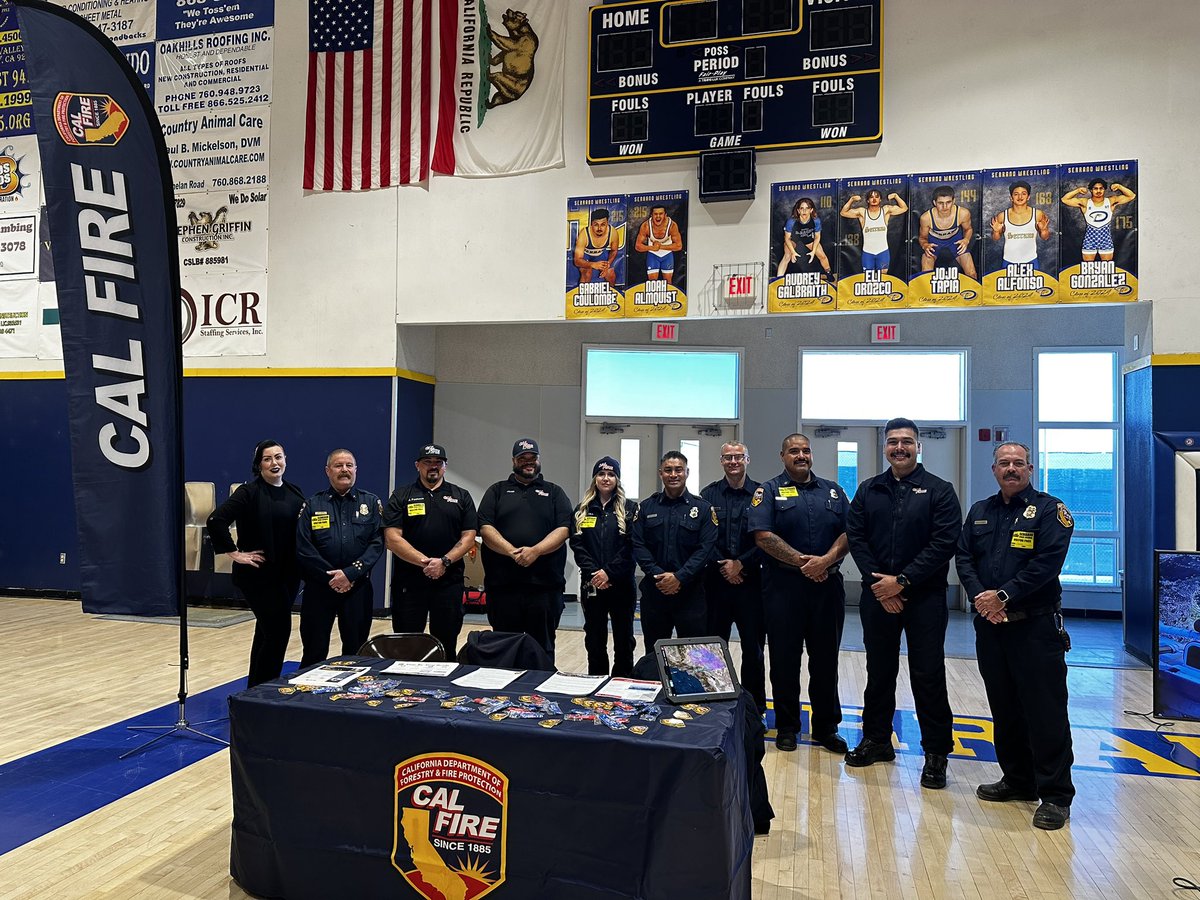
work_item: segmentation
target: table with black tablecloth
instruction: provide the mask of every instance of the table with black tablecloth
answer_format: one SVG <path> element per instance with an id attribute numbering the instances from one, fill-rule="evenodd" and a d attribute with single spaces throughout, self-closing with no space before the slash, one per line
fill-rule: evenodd
<path id="1" fill-rule="evenodd" d="M 744 700 L 715 702 L 680 728 L 632 719 L 629 724 L 648 726 L 644 735 L 589 722 L 562 721 L 549 729 L 535 718 L 494 720 L 472 703 L 470 712 L 447 709 L 434 697 L 409 708 L 395 709 L 405 696 L 367 700 L 293 690 L 276 680 L 230 697 L 233 806 L 231 873 L 240 885 L 256 895 L 293 899 L 355 897 L 471 898 L 484 895 L 521 900 L 645 898 L 649 900 L 749 900 L 753 835 L 747 788 Z M 404 689 L 443 689 L 468 698 L 530 695 L 552 673 L 528 672 L 501 691 L 479 691 L 450 683 L 475 668 L 462 665 L 448 678 L 383 675 L 390 661 L 361 659 L 376 678 L 399 678 Z M 579 710 L 569 697 L 547 695 L 567 713 Z M 660 700 L 663 718 L 675 708 Z"/>

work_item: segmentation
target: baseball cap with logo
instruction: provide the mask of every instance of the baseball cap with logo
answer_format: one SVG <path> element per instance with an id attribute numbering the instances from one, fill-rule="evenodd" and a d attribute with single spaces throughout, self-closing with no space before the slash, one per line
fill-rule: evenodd
<path id="1" fill-rule="evenodd" d="M 540 455 L 539 447 L 536 441 L 530 438 L 522 438 L 514 443 L 512 453 L 513 459 L 525 453 L 532 453 L 536 455 Z"/>
<path id="2" fill-rule="evenodd" d="M 436 458 L 444 461 L 448 459 L 445 448 L 440 445 L 431 443 L 423 445 L 419 448 L 415 458 L 418 461 L 425 458 Z"/>

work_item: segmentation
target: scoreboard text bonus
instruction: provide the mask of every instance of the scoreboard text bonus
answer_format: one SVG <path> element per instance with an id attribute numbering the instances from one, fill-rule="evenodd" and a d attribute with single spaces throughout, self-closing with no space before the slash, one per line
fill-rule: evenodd
<path id="1" fill-rule="evenodd" d="M 605 3 L 590 9 L 589 36 L 590 65 L 587 158 L 588 164 L 694 155 L 706 150 L 753 146 L 760 150 L 872 142 L 882 139 L 882 0 L 652 0 L 648 2 Z"/>

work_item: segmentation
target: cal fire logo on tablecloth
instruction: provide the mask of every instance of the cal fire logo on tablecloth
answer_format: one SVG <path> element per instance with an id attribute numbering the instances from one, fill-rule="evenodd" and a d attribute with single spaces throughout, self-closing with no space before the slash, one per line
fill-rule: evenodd
<path id="1" fill-rule="evenodd" d="M 481 760 L 456 754 L 444 753 L 415 756 L 395 766 L 395 824 L 392 864 L 426 900 L 472 900 L 486 895 L 505 881 L 505 867 L 508 777 Z"/>

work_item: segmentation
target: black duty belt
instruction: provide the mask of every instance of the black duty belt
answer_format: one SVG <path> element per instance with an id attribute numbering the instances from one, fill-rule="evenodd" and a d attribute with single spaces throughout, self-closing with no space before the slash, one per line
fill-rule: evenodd
<path id="1" fill-rule="evenodd" d="M 1045 615 L 1052 615 L 1060 611 L 1060 604 L 1051 605 L 1024 609 L 1010 610 L 1006 610 L 1005 614 L 1008 622 L 1016 622 L 1035 617 Z"/>

